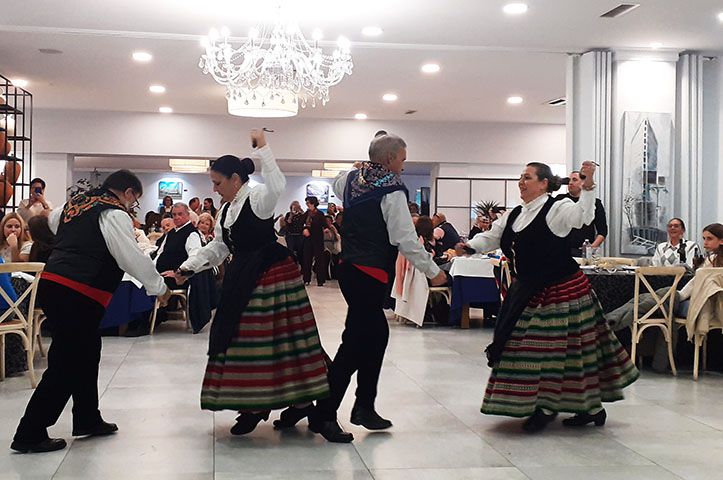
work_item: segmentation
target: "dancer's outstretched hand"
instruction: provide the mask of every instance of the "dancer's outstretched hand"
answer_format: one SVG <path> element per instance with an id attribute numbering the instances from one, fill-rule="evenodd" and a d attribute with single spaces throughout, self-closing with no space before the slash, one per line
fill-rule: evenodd
<path id="1" fill-rule="evenodd" d="M 174 278 L 177 284 L 181 285 L 186 282 L 187 278 L 176 271 L 170 270 L 167 271 L 163 272 L 162 271 L 161 275 L 166 278 Z"/>

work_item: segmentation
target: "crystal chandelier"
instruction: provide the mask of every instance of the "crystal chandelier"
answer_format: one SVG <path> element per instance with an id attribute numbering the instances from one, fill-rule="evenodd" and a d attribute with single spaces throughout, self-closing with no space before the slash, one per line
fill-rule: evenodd
<path id="1" fill-rule="evenodd" d="M 250 117 L 289 117 L 297 114 L 299 103 L 305 108 L 308 102 L 314 107 L 319 100 L 323 106 L 329 99 L 329 88 L 339 83 L 345 74 L 350 75 L 353 67 L 350 51 L 350 41 L 343 36 L 338 39 L 336 49 L 330 54 L 325 54 L 319 45 L 322 35 L 318 29 L 313 32 L 313 44 L 308 43 L 295 22 L 283 20 L 279 13 L 273 23 L 259 25 L 251 30 L 245 43 L 236 49 L 230 44 L 230 31 L 225 26 L 219 33 L 215 28 L 201 41 L 206 50 L 198 63 L 204 74 L 211 74 L 215 81 L 225 86 L 229 114 Z"/>

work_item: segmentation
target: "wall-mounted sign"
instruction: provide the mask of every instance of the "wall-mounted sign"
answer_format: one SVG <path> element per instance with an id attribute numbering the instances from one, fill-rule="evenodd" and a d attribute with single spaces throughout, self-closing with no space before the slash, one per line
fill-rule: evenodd
<path id="1" fill-rule="evenodd" d="M 169 196 L 175 200 L 181 200 L 183 191 L 183 182 L 175 180 L 161 180 L 158 184 L 158 198 L 161 199 L 165 197 L 165 196 Z"/>

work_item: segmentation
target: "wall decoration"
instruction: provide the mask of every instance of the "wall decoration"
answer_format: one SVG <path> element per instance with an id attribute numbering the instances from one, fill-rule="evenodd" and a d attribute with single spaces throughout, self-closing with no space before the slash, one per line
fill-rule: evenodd
<path id="1" fill-rule="evenodd" d="M 673 125 L 671 113 L 624 112 L 623 121 L 623 225 L 621 231 L 621 253 L 627 254 L 649 255 L 653 253 L 656 244 L 667 239 L 666 224 L 672 214 L 672 197 L 671 193 L 673 160 Z"/>
<path id="2" fill-rule="evenodd" d="M 162 200 L 165 196 L 169 196 L 175 200 L 181 200 L 183 191 L 183 182 L 175 180 L 161 180 L 158 184 L 158 198 Z"/>
<path id="3" fill-rule="evenodd" d="M 328 183 L 318 182 L 311 182 L 306 185 L 306 196 L 313 196 L 317 197 L 320 205 L 328 204 L 329 201 L 330 187 Z"/>

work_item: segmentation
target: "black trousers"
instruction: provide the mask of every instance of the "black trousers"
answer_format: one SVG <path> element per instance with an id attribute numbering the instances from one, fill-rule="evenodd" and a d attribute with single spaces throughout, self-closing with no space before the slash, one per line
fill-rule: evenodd
<path id="1" fill-rule="evenodd" d="M 328 266 L 325 266 L 323 239 L 320 243 L 317 239 L 309 237 L 304 237 L 304 242 L 301 266 L 303 281 L 310 284 L 312 275 L 312 267 L 319 285 L 324 284 L 327 278 L 327 272 Z"/>
<path id="2" fill-rule="evenodd" d="M 287 234 L 285 237 L 288 249 L 291 250 L 294 255 L 295 261 L 300 265 L 303 253 L 304 237 L 300 234 Z"/>
<path id="3" fill-rule="evenodd" d="M 389 337 L 389 327 L 383 311 L 383 304 L 386 294 L 386 285 L 362 272 L 352 265 L 342 263 L 339 267 L 339 282 L 342 293 L 348 305 L 348 311 L 341 344 L 329 369 L 328 374 L 331 396 L 317 403 L 316 415 L 323 420 L 333 420 L 349 385 L 352 375 L 357 372 L 356 406 L 369 408 L 373 408 L 377 394 L 377 387 L 383 360 Z"/>
<path id="4" fill-rule="evenodd" d="M 59 284 L 42 279 L 39 285 L 38 300 L 47 318 L 46 322 L 52 334 L 52 342 L 48 354 L 48 367 L 31 398 L 15 435 L 15 440 L 31 442 L 47 439 L 47 428 L 56 423 L 69 399 L 73 398 L 73 428 L 84 428 L 95 425 L 102 419 L 98 407 L 98 372 L 101 355 L 101 338 L 98 328 L 105 312 L 105 306 L 73 290 Z"/>

